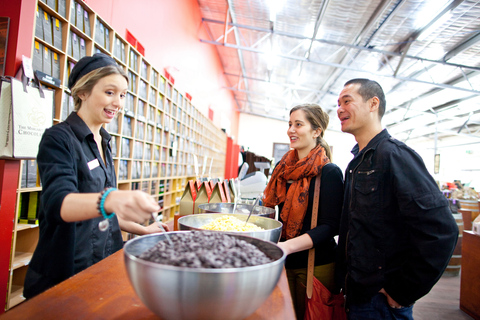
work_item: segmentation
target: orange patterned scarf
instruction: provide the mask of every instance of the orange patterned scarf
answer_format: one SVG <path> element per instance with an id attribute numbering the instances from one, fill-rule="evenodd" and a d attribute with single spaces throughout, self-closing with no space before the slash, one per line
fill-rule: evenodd
<path id="1" fill-rule="evenodd" d="M 283 222 L 282 238 L 290 239 L 299 235 L 301 230 L 308 205 L 309 188 L 311 179 L 318 175 L 325 164 L 329 163 L 329 159 L 326 155 L 325 150 L 321 145 L 317 145 L 305 158 L 299 160 L 297 150 L 291 150 L 285 154 L 276 167 L 264 192 L 265 196 L 264 201 L 264 205 L 268 207 L 273 207 L 280 203 L 284 203 L 280 216 Z M 289 180 L 294 181 L 286 193 L 286 185 Z"/>

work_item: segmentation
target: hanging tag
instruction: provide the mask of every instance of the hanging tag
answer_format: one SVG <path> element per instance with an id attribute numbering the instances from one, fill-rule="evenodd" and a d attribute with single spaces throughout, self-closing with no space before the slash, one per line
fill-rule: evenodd
<path id="1" fill-rule="evenodd" d="M 32 62 L 31 58 L 25 57 L 27 56 L 22 55 L 22 65 L 24 73 L 25 76 L 30 79 L 33 79 L 34 77 Z"/>

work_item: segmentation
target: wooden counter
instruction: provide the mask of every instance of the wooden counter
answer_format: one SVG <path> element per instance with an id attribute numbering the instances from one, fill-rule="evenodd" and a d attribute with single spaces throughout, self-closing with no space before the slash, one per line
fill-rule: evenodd
<path id="1" fill-rule="evenodd" d="M 475 319 L 480 319 L 480 236 L 470 231 L 463 231 L 462 252 L 461 282 L 460 289 L 460 309 Z"/>
<path id="2" fill-rule="evenodd" d="M 22 303 L 0 316 L 0 320 L 15 319 L 142 319 L 160 319 L 151 312 L 139 299 L 129 281 L 124 262 L 124 252 L 120 251 L 56 286 L 33 298 Z M 271 295 L 257 311 L 246 319 L 248 320 L 271 319 L 295 319 L 293 307 L 285 271 L 284 270 L 277 285 Z"/>

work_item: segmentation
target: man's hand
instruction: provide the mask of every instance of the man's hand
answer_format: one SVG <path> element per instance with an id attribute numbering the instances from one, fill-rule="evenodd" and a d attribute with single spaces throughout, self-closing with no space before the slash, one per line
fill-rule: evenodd
<path id="1" fill-rule="evenodd" d="M 383 287 L 379 292 L 385 295 L 387 299 L 387 302 L 391 308 L 398 309 L 396 308 L 401 308 L 403 307 L 399 304 L 389 296 L 387 292 L 386 292 Z"/>

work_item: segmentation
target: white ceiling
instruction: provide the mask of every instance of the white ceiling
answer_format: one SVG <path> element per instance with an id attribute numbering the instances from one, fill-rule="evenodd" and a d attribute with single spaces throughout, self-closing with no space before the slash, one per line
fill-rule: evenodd
<path id="1" fill-rule="evenodd" d="M 317 103 L 330 112 L 330 130 L 339 130 L 336 108 L 338 94 L 347 80 L 358 77 L 376 79 L 386 91 L 387 110 L 382 122 L 396 138 L 405 141 L 440 139 L 454 136 L 467 137 L 480 141 L 480 1 L 451 0 L 199 0 L 203 25 L 210 37 L 199 40 L 216 46 L 237 105 L 239 112 L 277 119 L 287 119 L 288 111 L 296 104 L 306 102 Z M 276 12 L 269 2 L 279 7 Z"/>

